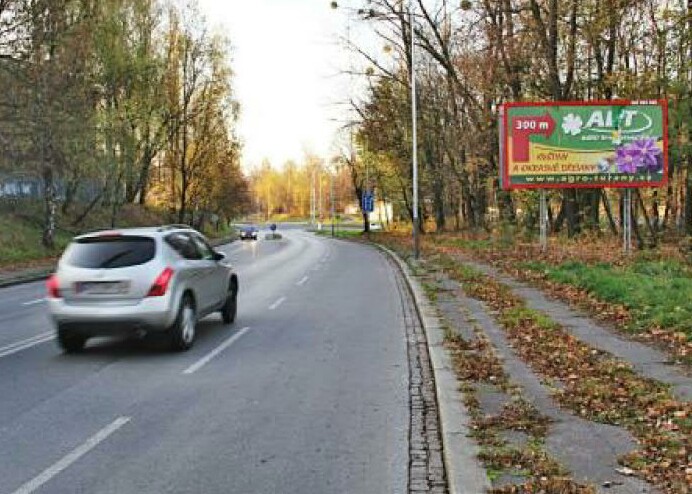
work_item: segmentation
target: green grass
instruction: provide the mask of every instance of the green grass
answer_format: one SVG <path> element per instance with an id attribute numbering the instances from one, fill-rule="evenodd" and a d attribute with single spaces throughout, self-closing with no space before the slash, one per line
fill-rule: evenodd
<path id="1" fill-rule="evenodd" d="M 31 221 L 21 220 L 11 216 L 2 214 L 0 218 L 0 266 L 31 261 L 51 257 L 59 254 L 70 241 L 71 236 L 61 231 L 57 231 L 56 248 L 52 250 L 44 248 L 41 243 L 42 233 L 40 226 Z"/>
<path id="2" fill-rule="evenodd" d="M 686 333 L 688 340 L 692 339 L 692 268 L 675 260 L 652 260 L 640 259 L 625 267 L 619 267 L 608 264 L 587 265 L 580 262 L 570 262 L 555 266 L 537 262 L 522 264 L 526 268 L 543 272 L 551 280 L 584 289 L 602 301 L 624 305 L 628 308 L 633 316 L 633 323 L 630 329 L 637 331 L 653 326 L 659 326 L 664 329 Z"/>
<path id="3" fill-rule="evenodd" d="M 509 309 L 503 314 L 501 319 L 504 324 L 509 327 L 512 328 L 519 326 L 521 322 L 527 320 L 531 321 L 542 329 L 549 331 L 556 330 L 560 326 L 546 315 L 536 310 L 524 307 L 515 307 L 510 309 Z"/>
<path id="4" fill-rule="evenodd" d="M 335 231 L 335 237 L 340 238 L 358 238 L 363 237 L 364 234 L 362 230 L 358 229 L 356 230 L 341 230 Z M 330 228 L 326 228 L 322 230 L 316 230 L 314 233 L 321 236 L 330 237 L 332 233 Z M 371 235 L 375 235 L 377 234 L 371 231 Z"/>

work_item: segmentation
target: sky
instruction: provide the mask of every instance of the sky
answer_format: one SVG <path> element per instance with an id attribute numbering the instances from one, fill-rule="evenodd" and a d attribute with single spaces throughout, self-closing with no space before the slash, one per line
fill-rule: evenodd
<path id="1" fill-rule="evenodd" d="M 339 38 L 345 36 L 348 16 L 343 9 L 332 10 L 329 0 L 199 0 L 200 8 L 212 28 L 219 30 L 229 38 L 232 46 L 231 65 L 235 73 L 233 83 L 236 97 L 242 107 L 238 133 L 244 142 L 243 166 L 247 170 L 259 165 L 265 157 L 277 168 L 288 160 L 302 162 L 306 151 L 327 158 L 333 153 L 335 132 L 346 122 L 343 102 L 348 100 L 349 78 L 343 72 L 349 63 L 349 57 Z"/>

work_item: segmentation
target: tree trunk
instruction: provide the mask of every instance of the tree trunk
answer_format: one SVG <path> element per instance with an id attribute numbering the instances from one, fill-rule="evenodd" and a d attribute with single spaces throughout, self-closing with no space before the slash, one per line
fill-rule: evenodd
<path id="1" fill-rule="evenodd" d="M 597 190 L 589 190 L 583 191 L 581 195 L 584 202 L 584 212 L 585 226 L 592 230 L 600 232 L 600 209 L 601 195 L 600 190 L 596 189 Z"/>
<path id="2" fill-rule="evenodd" d="M 500 190 L 498 193 L 498 198 L 499 214 L 501 221 L 508 221 L 509 223 L 516 224 L 516 213 L 512 197 L 511 191 Z"/>
<path id="3" fill-rule="evenodd" d="M 684 223 L 685 227 L 684 230 L 687 235 L 692 235 L 692 155 L 688 157 L 688 165 L 686 181 L 685 186 L 685 219 Z"/>
<path id="4" fill-rule="evenodd" d="M 44 225 L 42 237 L 42 243 L 44 247 L 53 249 L 55 245 L 56 215 L 57 209 L 57 193 L 54 174 L 51 165 L 46 162 L 43 169 L 44 193 L 44 201 L 45 205 L 44 214 Z"/>
<path id="5" fill-rule="evenodd" d="M 435 211 L 436 231 L 441 232 L 445 230 L 446 225 L 444 197 L 444 186 L 441 179 L 439 177 L 435 179 L 434 190 L 434 196 L 433 198 Z"/>
<path id="6" fill-rule="evenodd" d="M 611 230 L 614 235 L 618 235 L 618 231 L 616 223 L 613 216 L 612 210 L 609 199 L 604 188 L 600 191 L 603 204 L 609 224 Z"/>
<path id="7" fill-rule="evenodd" d="M 568 232 L 568 236 L 571 238 L 577 235 L 580 230 L 578 210 L 577 192 L 576 189 L 566 189 L 563 200 L 564 202 L 563 208 L 565 212 L 565 218 L 567 222 Z"/>
<path id="8" fill-rule="evenodd" d="M 92 200 L 82 213 L 72 222 L 72 226 L 79 226 L 89 214 L 103 196 L 104 190 L 103 188 Z"/>
<path id="9" fill-rule="evenodd" d="M 651 236 L 651 243 L 654 247 L 657 243 L 657 237 L 656 232 L 651 222 L 641 195 L 639 189 L 635 189 L 635 193 L 637 201 L 644 217 L 647 227 Z"/>
<path id="10" fill-rule="evenodd" d="M 692 152 L 688 150 L 687 163 L 687 171 L 685 191 L 685 233 L 692 236 Z M 692 39 L 692 0 L 688 0 L 687 4 L 688 26 L 688 37 Z M 692 128 L 688 127 L 688 142 L 692 140 Z M 688 84 L 692 84 L 692 69 L 688 69 L 689 79 Z M 692 40 L 689 40 L 689 55 L 692 59 Z"/>
<path id="11" fill-rule="evenodd" d="M 638 244 L 638 248 L 642 251 L 645 247 L 645 243 L 642 236 L 638 223 L 638 209 L 636 201 L 632 201 L 630 206 L 631 212 L 631 220 L 632 230 L 634 233 Z"/>
<path id="12" fill-rule="evenodd" d="M 370 228 L 369 213 L 362 211 L 363 227 L 363 232 L 367 234 L 368 233 L 370 232 Z"/>
<path id="13" fill-rule="evenodd" d="M 558 233 L 562 230 L 565 221 L 566 215 L 566 211 L 564 197 L 561 206 L 556 219 L 555 220 L 553 228 L 553 232 Z"/>

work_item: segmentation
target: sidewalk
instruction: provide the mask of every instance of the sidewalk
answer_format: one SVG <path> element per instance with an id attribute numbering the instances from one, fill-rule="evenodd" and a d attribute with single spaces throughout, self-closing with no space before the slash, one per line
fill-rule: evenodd
<path id="1" fill-rule="evenodd" d="M 692 477 L 692 465 L 685 459 L 692 442 L 686 423 L 691 411 L 692 380 L 682 367 L 670 365 L 664 354 L 644 344 L 628 340 L 605 326 L 486 264 L 459 255 L 450 257 L 452 263 L 435 258 L 413 264 L 428 296 L 448 331 L 447 346 L 453 357 L 466 408 L 471 410 L 475 438 L 481 447 L 481 456 L 496 493 L 533 492 L 538 486 L 546 492 L 585 493 L 599 492 L 620 494 L 661 492 L 687 494 Z M 547 338 L 569 342 L 553 353 L 531 355 L 531 347 L 541 348 L 540 333 L 523 333 L 522 317 L 538 317 Z M 674 464 L 655 456 L 668 439 L 682 444 L 681 456 Z M 573 353 L 584 356 L 586 375 L 574 374 Z M 638 385 L 647 399 L 651 395 L 650 409 L 628 394 L 638 392 Z M 565 375 L 559 371 L 560 361 L 553 364 L 544 361 L 565 356 Z M 583 391 L 594 386 L 594 395 L 580 405 Z M 518 329 L 513 331 L 505 327 L 511 318 L 518 318 Z M 619 392 L 623 404 L 601 402 L 617 398 Z M 544 372 L 551 364 L 559 368 L 554 374 Z M 653 414 L 657 420 L 645 419 L 640 426 L 638 419 Z M 467 284 L 463 277 L 474 278 L 478 272 L 482 276 Z M 570 396 L 575 388 L 578 396 Z"/>

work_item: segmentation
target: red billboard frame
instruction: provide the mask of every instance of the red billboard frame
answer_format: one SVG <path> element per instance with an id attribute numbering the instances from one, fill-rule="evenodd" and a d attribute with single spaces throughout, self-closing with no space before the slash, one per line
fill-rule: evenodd
<path id="1" fill-rule="evenodd" d="M 633 100 L 619 99 L 614 100 L 567 101 L 553 102 L 510 102 L 502 104 L 502 121 L 501 138 L 504 149 L 502 164 L 502 185 L 505 190 L 540 189 L 572 189 L 576 188 L 583 189 L 622 188 L 662 187 L 668 184 L 669 156 L 669 144 L 668 99 L 651 99 Z M 521 107 L 543 107 L 596 106 L 627 106 L 630 105 L 661 105 L 663 116 L 662 126 L 663 130 L 663 169 L 662 180 L 658 182 L 644 181 L 598 185 L 580 183 L 572 184 L 559 183 L 543 184 L 519 184 L 511 185 L 509 178 L 509 153 L 506 152 L 510 138 L 508 116 L 510 108 Z"/>

